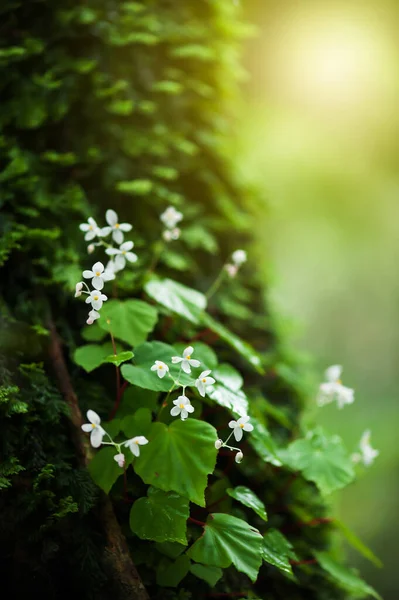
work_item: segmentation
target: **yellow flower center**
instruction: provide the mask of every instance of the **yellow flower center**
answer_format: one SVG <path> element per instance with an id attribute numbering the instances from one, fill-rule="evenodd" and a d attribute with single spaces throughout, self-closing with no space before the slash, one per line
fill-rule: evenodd
<path id="1" fill-rule="evenodd" d="M 202 381 L 204 383 L 206 383 L 206 378 L 203 378 Z"/>
<path id="2" fill-rule="evenodd" d="M 186 360 L 190 360 L 191 359 L 191 355 L 188 355 L 186 358 Z"/>
<path id="3" fill-rule="evenodd" d="M 92 429 L 96 428 L 96 425 L 94 424 L 90 425 L 92 426 Z"/>
<path id="4" fill-rule="evenodd" d="M 178 406 L 182 409 L 184 408 L 184 404 L 182 403 Z"/>
<path id="5" fill-rule="evenodd" d="M 117 223 L 113 226 L 117 229 L 121 226 L 119 225 L 121 224 Z"/>
<path id="6" fill-rule="evenodd" d="M 158 365 L 158 369 L 162 370 L 164 368 L 163 365 Z"/>
<path id="7" fill-rule="evenodd" d="M 134 443 L 138 445 L 139 444 L 138 440 L 134 440 L 136 441 Z"/>
<path id="8" fill-rule="evenodd" d="M 99 300 L 99 297 L 98 296 L 94 296 L 94 300 L 97 301 Z"/>
<path id="9" fill-rule="evenodd" d="M 102 274 L 98 271 L 94 273 L 96 274 L 95 275 L 98 277 Z"/>
<path id="10" fill-rule="evenodd" d="M 125 255 L 127 251 L 123 250 L 125 251 L 122 251 L 122 254 Z"/>
<path id="11" fill-rule="evenodd" d="M 89 225 L 89 230 L 93 230 L 93 226 L 91 225 Z"/>
<path id="12" fill-rule="evenodd" d="M 338 378 L 337 383 L 342 385 L 342 381 L 343 380 L 339 379 Z"/>
<path id="13" fill-rule="evenodd" d="M 244 428 L 244 424 L 240 424 L 239 427 L 243 429 Z"/>

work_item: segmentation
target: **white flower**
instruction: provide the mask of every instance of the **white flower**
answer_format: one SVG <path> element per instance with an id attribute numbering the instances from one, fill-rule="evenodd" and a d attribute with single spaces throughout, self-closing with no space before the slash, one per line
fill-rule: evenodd
<path id="1" fill-rule="evenodd" d="M 147 438 L 143 436 L 136 436 L 124 442 L 124 445 L 130 449 L 133 454 L 137 457 L 140 455 L 140 450 L 139 446 L 141 445 L 145 445 L 149 442 Z"/>
<path id="2" fill-rule="evenodd" d="M 343 408 L 346 404 L 350 404 L 354 402 L 354 390 L 343 385 L 340 379 L 342 371 L 342 366 L 338 365 L 333 365 L 326 370 L 325 377 L 327 381 L 321 384 L 319 388 L 319 392 L 317 398 L 317 402 L 318 406 L 323 406 L 335 400 L 337 401 L 338 408 Z"/>
<path id="3" fill-rule="evenodd" d="M 359 443 L 360 453 L 356 453 L 352 455 L 352 459 L 354 463 L 362 462 L 365 466 L 369 466 L 373 463 L 375 458 L 379 455 L 379 451 L 371 447 L 370 440 L 371 434 L 370 430 L 366 430 L 363 434 Z"/>
<path id="4" fill-rule="evenodd" d="M 100 317 L 100 314 L 95 310 L 91 310 L 89 313 L 88 319 L 87 319 L 86 323 L 89 325 L 93 324 L 94 321 Z"/>
<path id="5" fill-rule="evenodd" d="M 233 420 L 229 422 L 229 427 L 233 429 L 236 441 L 240 441 L 243 436 L 243 431 L 253 431 L 253 426 L 249 423 L 250 417 L 246 415 L 245 417 L 241 417 L 236 421 Z"/>
<path id="6" fill-rule="evenodd" d="M 235 265 L 233 265 L 228 263 L 224 265 L 224 267 L 229 277 L 233 278 L 237 275 L 238 269 L 239 268 Z"/>
<path id="7" fill-rule="evenodd" d="M 243 459 L 243 455 L 242 451 L 238 451 L 235 457 L 235 462 L 237 463 L 241 463 Z"/>
<path id="8" fill-rule="evenodd" d="M 106 281 L 114 280 L 115 278 L 115 273 L 116 271 L 114 262 L 111 260 L 108 262 L 102 275 L 103 280 Z"/>
<path id="9" fill-rule="evenodd" d="M 113 248 L 107 248 L 106 253 L 111 256 L 115 256 L 115 267 L 117 271 L 118 271 L 124 268 L 126 264 L 126 259 L 132 263 L 136 262 L 138 258 L 136 254 L 130 251 L 133 248 L 134 244 L 132 241 L 128 241 L 121 244 L 119 249 Z"/>
<path id="10" fill-rule="evenodd" d="M 234 251 L 231 257 L 233 262 L 235 266 L 239 267 L 247 261 L 247 253 L 243 250 L 239 249 L 235 251 Z"/>
<path id="11" fill-rule="evenodd" d="M 169 370 L 169 368 L 164 362 L 157 360 L 156 360 L 154 364 L 151 368 L 151 371 L 157 371 L 158 376 L 159 378 L 163 378 Z"/>
<path id="12" fill-rule="evenodd" d="M 181 420 L 187 419 L 189 413 L 193 413 L 195 409 L 191 404 L 189 399 L 185 395 L 180 396 L 172 403 L 176 405 L 171 409 L 170 414 L 173 416 L 178 416 L 180 413 Z"/>
<path id="13" fill-rule="evenodd" d="M 187 374 L 191 373 L 190 365 L 195 368 L 200 366 L 201 362 L 195 359 L 191 359 L 191 355 L 194 353 L 194 349 L 191 345 L 184 350 L 182 357 L 173 356 L 171 360 L 173 364 L 182 363 L 182 370 Z"/>
<path id="14" fill-rule="evenodd" d="M 107 300 L 108 299 L 106 295 L 102 294 L 99 290 L 94 290 L 89 293 L 91 294 L 86 298 L 86 303 L 91 303 L 93 308 L 93 309 L 97 310 L 101 309 L 103 302 Z"/>
<path id="15" fill-rule="evenodd" d="M 117 462 L 119 467 L 122 468 L 124 467 L 125 463 L 125 457 L 123 453 L 120 453 L 114 456 L 114 460 Z"/>
<path id="16" fill-rule="evenodd" d="M 118 244 L 122 244 L 124 237 L 123 232 L 127 232 L 132 229 L 132 225 L 127 223 L 119 223 L 117 214 L 114 210 L 110 209 L 106 211 L 106 220 L 109 226 L 102 228 L 101 233 L 102 236 L 107 236 L 112 230 L 112 237 L 114 241 Z"/>
<path id="17" fill-rule="evenodd" d="M 89 241 L 93 239 L 97 236 L 101 236 L 101 231 L 99 227 L 97 225 L 95 220 L 91 217 L 88 218 L 88 223 L 84 223 L 79 225 L 80 230 L 84 232 L 86 232 L 85 237 L 84 236 L 85 241 Z"/>
<path id="18" fill-rule="evenodd" d="M 183 214 L 175 209 L 173 206 L 170 206 L 161 214 L 160 219 L 163 223 L 168 229 L 172 229 L 176 227 L 177 223 L 179 223 L 183 218 Z"/>
<path id="19" fill-rule="evenodd" d="M 75 287 L 75 297 L 78 297 L 82 295 L 83 283 L 84 282 L 78 282 Z"/>
<path id="20" fill-rule="evenodd" d="M 91 285 L 97 290 L 103 289 L 104 285 L 104 277 L 103 279 L 104 266 L 101 262 L 97 262 L 93 265 L 92 270 L 87 270 L 83 271 L 83 277 L 88 279 L 92 278 Z"/>
<path id="21" fill-rule="evenodd" d="M 102 440 L 106 432 L 104 430 L 100 425 L 101 421 L 99 415 L 92 410 L 88 410 L 87 413 L 88 424 L 83 424 L 81 427 L 84 432 L 91 432 L 90 438 L 90 442 L 93 447 L 97 448 L 101 446 Z"/>
<path id="22" fill-rule="evenodd" d="M 219 439 L 215 441 L 215 447 L 216 449 L 220 449 L 221 448 L 223 444 L 223 440 Z"/>
<path id="23" fill-rule="evenodd" d="M 201 373 L 197 379 L 195 383 L 196 386 L 199 392 L 202 397 L 205 397 L 206 389 L 206 385 L 211 385 L 215 383 L 215 379 L 207 376 L 212 372 L 210 370 L 206 370 Z"/>
<path id="24" fill-rule="evenodd" d="M 176 227 L 171 230 L 165 230 L 162 235 L 163 235 L 164 240 L 168 242 L 175 241 L 180 238 L 181 231 L 180 229 Z"/>
<path id="25" fill-rule="evenodd" d="M 88 254 L 92 254 L 93 253 L 95 249 L 95 245 L 93 244 L 89 244 L 87 248 L 87 250 Z"/>

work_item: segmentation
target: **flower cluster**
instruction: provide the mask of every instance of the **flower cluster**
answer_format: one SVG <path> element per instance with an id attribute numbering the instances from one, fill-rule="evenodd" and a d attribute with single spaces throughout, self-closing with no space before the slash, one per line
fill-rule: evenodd
<path id="1" fill-rule="evenodd" d="M 163 232 L 163 239 L 168 242 L 174 241 L 179 239 L 181 231 L 176 225 L 183 219 L 183 214 L 175 209 L 173 206 L 170 206 L 161 214 L 160 219 L 166 228 Z"/>
<path id="2" fill-rule="evenodd" d="M 247 255 L 245 251 L 240 249 L 237 249 L 232 253 L 231 258 L 231 262 L 226 263 L 224 267 L 225 270 L 230 277 L 233 278 L 237 275 L 238 271 L 243 264 L 247 261 Z"/>
<path id="3" fill-rule="evenodd" d="M 108 225 L 100 229 L 93 217 L 89 217 L 88 222 L 80 225 L 80 229 L 85 233 L 85 240 L 90 241 L 97 239 L 96 243 L 91 243 L 88 247 L 88 252 L 92 253 L 96 247 L 102 246 L 105 247 L 105 253 L 110 257 L 106 266 L 101 262 L 97 262 L 93 265 L 91 270 L 87 270 L 83 271 L 83 279 L 90 279 L 93 290 L 83 281 L 77 283 L 75 289 L 75 298 L 83 294 L 87 294 L 86 303 L 91 305 L 91 309 L 88 316 L 87 324 L 91 324 L 100 317 L 99 311 L 106 300 L 107 296 L 101 292 L 105 282 L 115 279 L 116 273 L 124 269 L 127 261 L 134 264 L 137 260 L 137 255 L 132 252 L 134 245 L 133 241 L 124 241 L 124 232 L 128 232 L 132 229 L 132 225 L 127 223 L 119 223 L 118 215 L 114 210 L 110 209 L 106 211 L 105 219 Z M 108 243 L 103 239 L 110 235 L 111 234 L 112 243 Z M 113 243 L 117 244 L 120 247 L 114 247 Z"/>
<path id="4" fill-rule="evenodd" d="M 102 445 L 109 445 L 114 446 L 117 453 L 113 458 L 122 469 L 125 465 L 125 456 L 122 451 L 122 447 L 128 448 L 136 458 L 140 456 L 140 446 L 148 444 L 148 440 L 143 436 L 136 436 L 121 443 L 114 442 L 109 434 L 103 429 L 99 415 L 92 410 L 88 410 L 87 415 L 88 423 L 82 425 L 82 430 L 87 433 L 90 433 L 90 443 L 94 448 L 98 448 Z M 109 438 L 109 442 L 102 440 L 106 436 Z"/>
<path id="5" fill-rule="evenodd" d="M 183 420 L 187 419 L 189 414 L 194 412 L 194 408 L 185 393 L 186 388 L 191 385 L 195 386 L 202 397 L 205 397 L 207 386 L 215 384 L 215 379 L 209 376 L 212 372 L 209 370 L 202 371 L 198 377 L 190 383 L 184 385 L 179 381 L 182 370 L 187 375 L 191 374 L 191 368 L 197 368 L 201 366 L 201 362 L 199 360 L 192 358 L 195 349 L 189 345 L 183 352 L 182 356 L 171 356 L 171 364 L 180 364 L 180 370 L 177 379 L 173 377 L 167 364 L 157 359 L 150 370 L 156 372 L 159 378 L 163 379 L 166 375 L 173 380 L 172 392 L 175 387 L 183 387 L 183 394 L 173 401 L 174 406 L 169 413 L 173 416 L 179 416 Z"/>
<path id="6" fill-rule="evenodd" d="M 227 443 L 233 434 L 237 442 L 242 440 L 244 430 L 245 431 L 249 432 L 253 430 L 253 426 L 249 423 L 250 417 L 248 416 L 242 416 L 237 421 L 231 420 L 228 425 L 233 430 L 228 437 L 224 443 L 223 440 L 219 439 L 215 442 L 215 447 L 218 449 L 224 447 L 228 448 L 232 451 L 237 451 L 235 458 L 235 462 L 239 463 L 243 460 L 243 452 L 238 448 L 233 447 L 228 445 Z"/>

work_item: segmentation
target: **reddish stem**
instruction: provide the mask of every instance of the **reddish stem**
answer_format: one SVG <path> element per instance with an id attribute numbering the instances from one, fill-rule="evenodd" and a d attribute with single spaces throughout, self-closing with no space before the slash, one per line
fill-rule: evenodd
<path id="1" fill-rule="evenodd" d="M 314 559 L 310 559 L 308 560 L 300 560 L 302 561 L 291 560 L 288 562 L 292 565 L 299 565 L 316 564 L 318 560 Z"/>
<path id="2" fill-rule="evenodd" d="M 129 501 L 128 492 L 127 481 L 127 477 L 126 466 L 125 463 L 123 467 L 124 469 L 124 499 L 127 504 Z"/>
<path id="3" fill-rule="evenodd" d="M 221 502 L 229 497 L 228 494 L 225 494 L 217 500 L 212 503 L 206 507 L 207 509 L 208 510 L 215 506 Z"/>
<path id="4" fill-rule="evenodd" d="M 189 521 L 198 525 L 202 527 L 205 527 L 206 524 L 203 522 L 193 518 L 192 517 L 188 517 L 188 519 Z"/>
<path id="5" fill-rule="evenodd" d="M 321 524 L 326 524 L 330 523 L 334 521 L 334 518 L 329 517 L 325 517 L 323 518 L 316 518 L 310 521 L 306 522 L 300 522 L 296 524 L 300 527 L 307 526 L 313 526 Z"/>

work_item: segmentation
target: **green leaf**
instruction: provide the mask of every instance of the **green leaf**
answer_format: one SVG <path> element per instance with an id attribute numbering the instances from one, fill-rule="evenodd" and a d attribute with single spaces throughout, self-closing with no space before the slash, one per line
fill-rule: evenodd
<path id="1" fill-rule="evenodd" d="M 190 559 L 185 555 L 178 557 L 175 563 L 166 558 L 162 559 L 157 567 L 156 580 L 157 585 L 164 587 L 177 587 L 182 580 L 188 573 L 190 566 Z"/>
<path id="2" fill-rule="evenodd" d="M 241 339 L 230 331 L 220 323 L 214 319 L 207 313 L 203 313 L 201 319 L 202 323 L 216 333 L 227 343 L 252 365 L 259 373 L 264 374 L 264 370 L 261 364 L 261 358 L 251 345 Z"/>
<path id="3" fill-rule="evenodd" d="M 354 598 L 364 598 L 371 596 L 378 600 L 382 600 L 381 596 L 370 586 L 360 578 L 355 570 L 346 567 L 337 562 L 326 552 L 316 552 L 315 550 L 314 555 L 321 566 L 332 578 L 338 585 Z"/>
<path id="4" fill-rule="evenodd" d="M 256 495 L 253 491 L 248 488 L 244 486 L 238 486 L 234 489 L 230 488 L 226 490 L 229 495 L 236 500 L 245 506 L 252 509 L 259 517 L 265 521 L 267 521 L 267 515 L 266 510 L 264 504 Z"/>
<path id="5" fill-rule="evenodd" d="M 377 567 L 381 568 L 383 565 L 380 559 L 373 553 L 371 549 L 366 546 L 356 535 L 356 534 L 343 523 L 337 519 L 334 519 L 333 523 L 342 533 L 346 539 L 349 544 L 355 549 L 363 556 L 367 559 L 371 561 Z"/>
<path id="6" fill-rule="evenodd" d="M 165 307 L 174 313 L 186 319 L 195 324 L 199 324 L 201 319 L 202 311 L 206 308 L 207 302 L 206 297 L 201 293 L 191 288 L 185 286 L 171 279 L 156 279 L 154 278 L 146 283 L 144 287 L 147 294 L 159 304 Z"/>
<path id="7" fill-rule="evenodd" d="M 204 580 L 213 588 L 222 576 L 224 572 L 220 568 L 212 566 L 193 563 L 190 568 L 190 572 L 194 574 L 197 577 Z"/>
<path id="8" fill-rule="evenodd" d="M 133 415 L 129 415 L 124 418 L 121 422 L 121 429 L 127 438 L 129 439 L 136 436 L 141 435 L 147 436 L 151 427 L 151 421 L 152 419 L 151 412 L 148 408 L 142 407 L 137 410 Z"/>
<path id="9" fill-rule="evenodd" d="M 113 350 L 111 342 L 108 342 L 102 345 L 94 344 L 90 344 L 79 347 L 74 351 L 73 358 L 75 363 L 83 368 L 87 372 L 89 373 L 97 368 L 105 362 L 107 358 Z"/>
<path id="10" fill-rule="evenodd" d="M 194 349 L 193 357 L 201 362 L 201 365 L 198 369 L 198 374 L 202 371 L 208 369 L 213 370 L 217 367 L 218 361 L 215 351 L 209 346 L 202 342 L 196 341 L 191 344 L 187 343 L 177 343 L 173 346 L 178 355 L 182 355 L 183 351 L 188 345 L 192 345 Z"/>
<path id="11" fill-rule="evenodd" d="M 121 371 L 124 378 L 129 382 L 141 388 L 156 391 L 169 391 L 173 383 L 171 379 L 166 374 L 162 379 L 158 377 L 156 372 L 150 371 L 156 359 L 162 361 L 169 365 L 171 362 L 171 357 L 178 353 L 173 347 L 161 342 L 156 341 L 154 342 L 147 342 L 135 348 L 135 354 L 134 365 L 123 365 Z"/>
<path id="12" fill-rule="evenodd" d="M 210 424 L 190 418 L 186 421 L 176 420 L 168 427 L 162 423 L 154 423 L 148 436 L 150 443 L 142 447 L 140 459 L 135 465 L 135 470 L 145 483 L 150 484 L 165 491 L 174 491 L 201 506 L 205 506 L 204 491 L 207 485 L 208 475 L 213 472 L 216 461 L 216 451 L 214 444 L 217 438 L 216 430 Z"/>
<path id="13" fill-rule="evenodd" d="M 107 447 L 99 450 L 89 464 L 88 469 L 95 483 L 107 494 L 108 494 L 114 483 L 115 483 L 119 476 L 123 474 L 123 469 L 120 468 L 114 459 L 114 457 L 117 453 L 116 449 L 112 447 Z"/>
<path id="14" fill-rule="evenodd" d="M 250 526 L 247 522 L 227 514 L 215 513 L 208 516 L 203 535 L 195 542 L 187 552 L 188 556 L 197 562 L 226 569 L 233 563 L 237 570 L 246 574 L 252 581 L 256 581 L 262 560 L 261 553 L 263 539 L 258 530 Z"/>
<path id="15" fill-rule="evenodd" d="M 258 455 L 266 462 L 268 462 L 276 466 L 283 466 L 278 454 L 278 450 L 271 435 L 264 425 L 257 419 L 251 416 L 251 422 L 254 428 L 252 432 L 249 434 L 248 439 L 249 443 Z"/>
<path id="16" fill-rule="evenodd" d="M 354 479 L 355 475 L 353 465 L 341 440 L 338 436 L 326 437 L 320 428 L 319 430 L 312 432 L 311 437 L 295 441 L 284 451 L 281 454 L 285 463 L 293 469 L 301 471 L 304 477 L 309 480 L 314 482 L 323 494 L 328 494 L 336 490 L 344 487 Z"/>
<path id="17" fill-rule="evenodd" d="M 208 397 L 232 412 L 242 416 L 248 415 L 248 401 L 246 395 L 240 388 L 243 382 L 241 375 L 229 364 L 221 364 L 212 374 L 216 381 L 214 385 L 207 390 Z"/>
<path id="18" fill-rule="evenodd" d="M 129 386 L 124 393 L 122 397 L 121 402 L 116 415 L 118 418 L 122 418 L 126 416 L 130 416 L 136 412 L 140 408 L 148 408 L 151 412 L 156 410 L 158 393 L 140 388 L 135 386 Z"/>
<path id="19" fill-rule="evenodd" d="M 270 529 L 263 538 L 262 553 L 262 558 L 268 563 L 276 567 L 286 575 L 293 579 L 293 574 L 291 565 L 289 561 L 290 559 L 295 558 L 295 554 L 290 543 L 280 531 L 274 529 Z"/>
<path id="20" fill-rule="evenodd" d="M 103 330 L 112 332 L 115 337 L 133 346 L 136 346 L 145 342 L 149 333 L 153 330 L 157 321 L 157 312 L 155 308 L 149 304 L 143 301 L 135 299 L 123 301 L 114 299 L 109 301 L 104 304 L 101 310 L 101 316 L 97 323 Z"/>
<path id="21" fill-rule="evenodd" d="M 104 361 L 104 362 L 111 363 L 119 367 L 122 363 L 127 361 L 133 358 L 134 354 L 132 351 L 125 351 L 115 355 L 113 354 L 108 356 Z"/>
<path id="22" fill-rule="evenodd" d="M 180 543 L 174 542 L 165 542 L 161 543 L 155 543 L 156 550 L 168 557 L 168 558 L 175 559 L 185 550 L 186 546 L 181 545 Z"/>
<path id="23" fill-rule="evenodd" d="M 133 506 L 130 513 L 130 528 L 139 538 L 159 542 L 177 542 L 187 546 L 186 532 L 187 526 L 187 520 L 189 516 L 189 501 L 174 492 L 165 492 L 154 487 L 150 487 L 147 492 L 147 498 L 141 498 L 136 501 Z"/>

